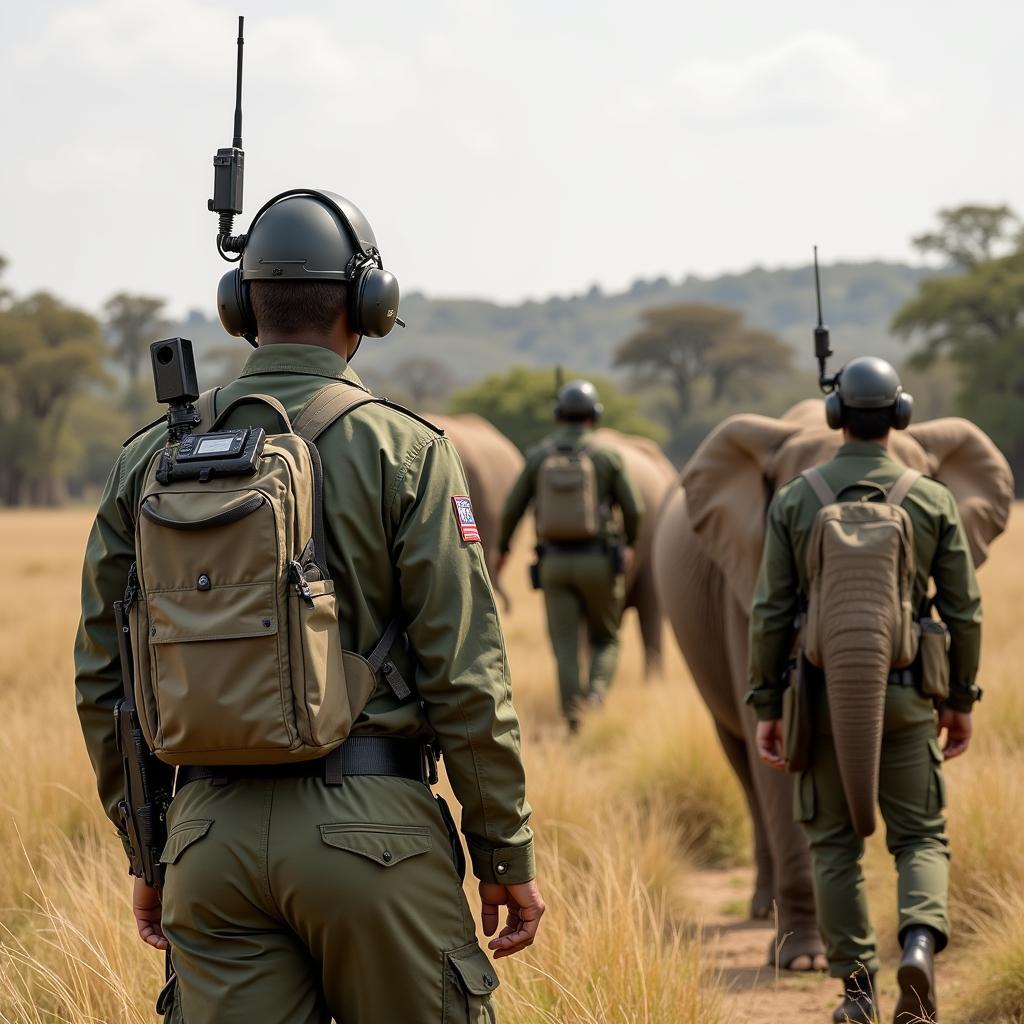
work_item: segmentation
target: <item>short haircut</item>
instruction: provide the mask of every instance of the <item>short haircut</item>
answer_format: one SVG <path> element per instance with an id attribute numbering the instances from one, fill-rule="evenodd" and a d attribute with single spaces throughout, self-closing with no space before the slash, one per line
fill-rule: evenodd
<path id="1" fill-rule="evenodd" d="M 287 335 L 309 330 L 324 334 L 330 331 L 346 308 L 347 286 L 339 282 L 318 280 L 308 281 L 271 281 L 258 280 L 250 282 L 250 296 L 259 334 L 265 331 Z"/>
<path id="2" fill-rule="evenodd" d="M 869 409 L 853 408 L 846 406 L 844 423 L 851 437 L 860 440 L 873 440 L 880 439 L 886 436 L 892 428 L 893 406 Z"/>

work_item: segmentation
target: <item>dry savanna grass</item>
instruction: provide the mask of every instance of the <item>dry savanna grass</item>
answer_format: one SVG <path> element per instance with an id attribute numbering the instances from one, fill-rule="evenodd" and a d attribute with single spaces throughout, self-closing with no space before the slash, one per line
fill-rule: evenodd
<path id="1" fill-rule="evenodd" d="M 506 1024 L 718 1024 L 729 1019 L 728 1002 L 702 955 L 694 894 L 702 869 L 743 862 L 750 839 L 740 794 L 672 643 L 664 681 L 645 684 L 635 627 L 628 621 L 620 678 L 605 709 L 589 716 L 576 743 L 566 743 L 557 710 L 553 670 L 538 600 L 526 587 L 524 552 L 508 570 L 514 609 L 504 616 L 538 833 L 540 869 L 549 905 L 540 943 L 521 959 L 503 962 L 500 1007 Z M 77 615 L 79 566 L 89 513 L 67 510 L 0 514 L 0 650 L 0 863 L 0 1022 L 92 1024 L 150 1021 L 161 974 L 160 957 L 142 946 L 133 930 L 121 849 L 99 809 L 72 702 L 71 642 Z M 1024 700 L 1013 676 L 1024 655 L 1018 611 L 1024 604 L 1024 526 L 1015 523 L 981 576 L 987 600 L 983 681 L 988 694 L 978 714 L 975 750 L 949 768 L 950 826 L 954 847 L 954 915 L 961 932 L 949 955 L 961 966 L 960 1003 L 946 1019 L 975 1024 L 1021 1021 L 1024 1008 L 1023 851 L 1018 839 L 1023 818 Z M 872 901 L 883 932 L 892 928 L 892 872 L 886 859 L 871 850 Z"/>

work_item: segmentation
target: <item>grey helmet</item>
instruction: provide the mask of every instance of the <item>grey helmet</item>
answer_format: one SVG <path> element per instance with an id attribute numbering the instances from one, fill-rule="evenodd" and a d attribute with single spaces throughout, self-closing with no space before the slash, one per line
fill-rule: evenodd
<path id="1" fill-rule="evenodd" d="M 557 419 L 570 421 L 597 420 L 603 414 L 604 408 L 599 398 L 597 390 L 591 382 L 584 380 L 575 380 L 564 385 L 559 392 L 555 407 L 555 415 Z"/>
<path id="2" fill-rule="evenodd" d="M 828 425 L 836 430 L 844 426 L 846 418 L 845 409 L 892 409 L 892 428 L 897 429 L 906 429 L 912 417 L 913 397 L 903 390 L 898 374 L 891 364 L 877 357 L 867 356 L 854 359 L 837 374 L 834 391 L 826 397 L 826 414 Z"/>

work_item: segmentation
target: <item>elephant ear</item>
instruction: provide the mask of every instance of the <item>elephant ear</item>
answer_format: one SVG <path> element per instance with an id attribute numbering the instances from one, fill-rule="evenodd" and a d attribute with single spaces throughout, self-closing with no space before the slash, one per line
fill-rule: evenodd
<path id="1" fill-rule="evenodd" d="M 766 514 L 772 491 L 771 469 L 777 450 L 802 429 L 800 424 L 749 414 L 729 417 L 708 436 L 684 468 L 682 478 L 691 525 L 712 559 L 723 573 L 733 593 L 746 610 L 752 603 L 764 540 Z"/>
<path id="2" fill-rule="evenodd" d="M 908 427 L 907 433 L 922 446 L 929 459 L 930 474 L 948 487 L 957 503 L 969 541 L 975 565 L 980 566 L 987 556 L 988 545 L 1005 530 L 1013 498 L 1013 476 L 1006 459 L 988 436 L 970 421 L 959 418 L 943 418 Z"/>

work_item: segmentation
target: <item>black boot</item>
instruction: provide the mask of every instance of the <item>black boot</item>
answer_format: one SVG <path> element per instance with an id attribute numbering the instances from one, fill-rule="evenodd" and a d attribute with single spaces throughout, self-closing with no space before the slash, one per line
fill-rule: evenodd
<path id="1" fill-rule="evenodd" d="M 833 1024 L 877 1024 L 877 1013 L 874 997 L 875 989 L 875 976 L 860 971 L 844 979 L 843 1002 L 833 1013 Z"/>
<path id="2" fill-rule="evenodd" d="M 936 1008 L 934 976 L 934 958 L 936 946 L 935 934 L 930 928 L 921 926 L 909 928 L 903 938 L 903 953 L 897 973 L 900 994 L 894 1017 L 895 1024 L 908 1024 L 921 1020 L 936 1020 Z"/>

